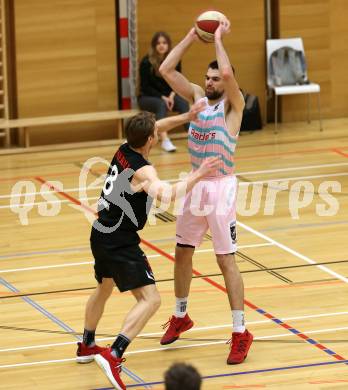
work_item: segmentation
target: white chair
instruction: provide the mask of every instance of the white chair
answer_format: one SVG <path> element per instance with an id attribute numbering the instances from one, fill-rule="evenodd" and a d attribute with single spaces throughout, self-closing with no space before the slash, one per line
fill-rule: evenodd
<path id="1" fill-rule="evenodd" d="M 320 131 L 323 131 L 321 118 L 320 95 L 320 84 L 312 83 L 300 85 L 278 86 L 274 85 L 273 81 L 270 74 L 270 58 L 273 52 L 277 50 L 282 47 L 287 46 L 293 48 L 293 49 L 302 51 L 304 55 L 304 50 L 302 38 L 290 38 L 288 39 L 267 39 L 266 42 L 267 66 L 267 84 L 268 88 L 274 92 L 275 98 L 275 133 L 277 133 L 278 125 L 277 121 L 278 109 L 278 96 L 296 94 L 307 94 L 307 119 L 310 124 L 310 94 L 314 93 L 318 93 L 318 103 L 319 119 Z"/>

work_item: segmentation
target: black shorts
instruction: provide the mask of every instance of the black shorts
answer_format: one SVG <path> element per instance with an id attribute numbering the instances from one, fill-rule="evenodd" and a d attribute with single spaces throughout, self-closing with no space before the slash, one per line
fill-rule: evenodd
<path id="1" fill-rule="evenodd" d="M 145 254 L 141 249 L 138 244 L 134 243 L 133 237 L 131 239 L 127 233 L 127 240 L 122 234 L 117 242 L 106 242 L 105 240 L 91 239 L 91 249 L 96 262 L 94 266 L 96 279 L 100 284 L 103 278 L 112 278 L 120 292 L 131 290 L 155 283 L 155 279 L 150 265 Z M 126 241 L 133 241 L 129 246 Z"/>

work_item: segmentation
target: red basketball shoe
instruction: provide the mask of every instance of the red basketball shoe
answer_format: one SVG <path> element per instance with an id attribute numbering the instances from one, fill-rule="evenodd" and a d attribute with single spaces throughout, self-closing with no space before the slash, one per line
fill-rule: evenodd
<path id="1" fill-rule="evenodd" d="M 229 355 L 227 359 L 227 364 L 239 364 L 243 362 L 246 358 L 251 345 L 253 341 L 253 335 L 246 329 L 243 333 L 239 333 L 235 332 L 232 333 L 232 338 L 229 342 L 231 343 L 231 349 Z"/>
<path id="2" fill-rule="evenodd" d="M 107 349 L 106 347 L 100 347 L 96 345 L 89 347 L 85 344 L 83 342 L 79 342 L 77 343 L 78 347 L 76 354 L 76 361 L 79 363 L 89 363 L 93 361 L 95 356 L 95 355 L 99 354 Z"/>
<path id="3" fill-rule="evenodd" d="M 95 355 L 95 361 L 104 372 L 114 387 L 119 390 L 125 390 L 126 388 L 125 384 L 121 381 L 120 375 L 122 368 L 122 363 L 126 360 L 123 358 L 118 358 L 114 357 L 111 353 L 111 348 L 108 348 L 100 354 Z"/>
<path id="4" fill-rule="evenodd" d="M 182 333 L 190 329 L 194 324 L 190 318 L 187 313 L 184 318 L 175 317 L 174 315 L 170 318 L 168 322 L 163 325 L 163 329 L 168 328 L 165 333 L 162 337 L 160 341 L 160 344 L 164 345 L 172 343 L 178 339 L 181 333 Z"/>

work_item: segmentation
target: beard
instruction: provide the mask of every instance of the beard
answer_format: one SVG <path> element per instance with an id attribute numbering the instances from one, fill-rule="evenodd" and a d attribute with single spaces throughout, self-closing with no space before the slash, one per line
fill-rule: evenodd
<path id="1" fill-rule="evenodd" d="M 224 92 L 225 91 L 217 91 L 215 90 L 211 91 L 207 91 L 207 88 L 205 91 L 205 94 L 209 101 L 210 100 L 217 100 L 221 98 L 223 96 Z"/>

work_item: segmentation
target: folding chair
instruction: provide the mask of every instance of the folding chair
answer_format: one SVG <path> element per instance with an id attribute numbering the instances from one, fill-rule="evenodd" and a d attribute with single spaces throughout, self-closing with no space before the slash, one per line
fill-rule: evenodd
<path id="1" fill-rule="evenodd" d="M 267 83 L 268 89 L 273 91 L 275 96 L 275 133 L 279 132 L 278 131 L 278 96 L 297 94 L 307 94 L 307 120 L 310 124 L 310 94 L 314 93 L 318 93 L 318 103 L 319 121 L 320 131 L 323 131 L 321 116 L 320 93 L 320 84 L 312 83 L 300 85 L 290 85 L 276 86 L 271 78 L 270 69 L 270 60 L 272 53 L 282 47 L 287 46 L 300 51 L 304 54 L 304 50 L 302 38 L 290 38 L 288 39 L 267 39 L 266 42 L 267 68 Z"/>

